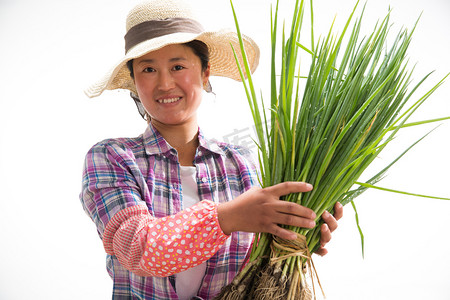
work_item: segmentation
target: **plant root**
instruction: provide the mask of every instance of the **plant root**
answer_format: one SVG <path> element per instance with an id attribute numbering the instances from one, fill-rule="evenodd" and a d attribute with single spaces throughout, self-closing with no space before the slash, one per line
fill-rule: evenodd
<path id="1" fill-rule="evenodd" d="M 271 247 L 272 253 L 272 258 L 266 258 L 261 257 L 250 263 L 236 276 L 232 283 L 224 287 L 221 292 L 214 300 L 310 300 L 315 299 L 314 281 L 312 282 L 313 291 L 309 288 L 307 280 L 308 275 L 316 276 L 318 281 L 317 274 L 311 259 L 311 255 L 307 246 L 305 237 L 298 234 L 298 239 L 294 241 L 289 241 L 274 237 Z"/>
<path id="2" fill-rule="evenodd" d="M 286 278 L 282 274 L 281 264 L 279 263 L 274 264 L 270 263 L 257 275 L 258 277 L 250 296 L 251 296 L 251 299 L 266 299 L 270 300 L 274 299 L 286 299 L 286 294 L 287 282 Z"/>
<path id="3" fill-rule="evenodd" d="M 250 294 L 251 294 L 253 284 L 255 281 L 255 275 L 261 272 L 262 259 L 258 259 L 249 264 L 236 276 L 232 282 L 226 286 L 222 288 L 221 292 L 213 300 L 242 300 L 253 299 Z"/>

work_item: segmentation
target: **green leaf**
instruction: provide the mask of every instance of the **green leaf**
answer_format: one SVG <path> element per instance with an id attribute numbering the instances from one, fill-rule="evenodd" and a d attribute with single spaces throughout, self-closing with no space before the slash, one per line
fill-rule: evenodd
<path id="1" fill-rule="evenodd" d="M 389 192 L 397 193 L 405 195 L 409 195 L 414 196 L 426 198 L 436 199 L 443 200 L 450 200 L 450 198 L 441 197 L 433 196 L 426 195 L 413 193 L 386 188 L 381 187 L 372 185 L 367 183 L 356 182 L 354 183 L 364 187 L 376 189 Z"/>
<path id="2" fill-rule="evenodd" d="M 362 256 L 364 259 L 364 235 L 361 228 L 359 221 L 359 218 L 355 203 L 353 202 L 355 201 L 351 201 L 351 204 L 355 213 L 355 219 L 359 234 L 360 234 L 361 244 Z"/>

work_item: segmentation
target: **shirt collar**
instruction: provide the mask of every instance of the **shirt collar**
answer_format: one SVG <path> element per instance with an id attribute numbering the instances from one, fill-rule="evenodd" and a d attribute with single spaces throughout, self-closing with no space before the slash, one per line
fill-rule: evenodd
<path id="1" fill-rule="evenodd" d="M 198 136 L 199 142 L 199 149 L 205 149 L 205 150 L 225 156 L 226 155 L 222 148 L 216 140 L 212 139 L 207 139 L 203 134 L 202 130 L 199 127 L 199 132 Z"/>
<path id="2" fill-rule="evenodd" d="M 154 126 L 150 123 L 147 127 L 143 135 L 144 139 L 144 146 L 147 154 L 149 155 L 162 154 L 169 153 L 176 156 L 176 151 L 164 138 Z M 203 134 L 202 130 L 199 128 L 198 134 L 199 144 L 198 155 L 202 155 L 203 151 L 216 153 L 220 155 L 226 155 L 222 148 L 216 140 L 206 138 Z"/>
<path id="3" fill-rule="evenodd" d="M 147 127 L 144 133 L 144 146 L 147 154 L 150 155 L 161 154 L 169 152 L 176 154 L 176 150 L 171 146 L 169 144 L 163 137 L 155 127 L 150 123 Z"/>

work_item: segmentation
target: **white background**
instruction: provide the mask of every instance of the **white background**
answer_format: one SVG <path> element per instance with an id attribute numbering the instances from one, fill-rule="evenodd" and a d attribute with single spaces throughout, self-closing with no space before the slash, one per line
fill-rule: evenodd
<path id="1" fill-rule="evenodd" d="M 125 18 L 134 1 L 116 0 L 64 1 L 0 0 L 0 260 L 0 299 L 110 299 L 112 284 L 105 270 L 105 255 L 94 225 L 85 214 L 78 199 L 84 155 L 93 144 L 105 138 L 138 135 L 144 131 L 146 124 L 139 116 L 127 92 L 110 91 L 91 101 L 81 91 L 122 56 Z M 450 299 L 450 267 L 449 202 L 410 197 L 370 190 L 356 201 L 366 239 L 365 258 L 361 258 L 361 249 L 351 207 L 346 207 L 344 217 L 329 246 L 330 253 L 324 257 L 315 256 L 315 262 L 327 299 Z M 419 92 L 418 97 L 450 71 L 449 49 L 450 5 L 449 0 L 370 0 L 367 4 L 363 34 L 368 34 L 377 19 L 384 17 L 390 4 L 392 8 L 393 34 L 400 26 L 412 27 L 419 14 L 423 13 L 409 52 L 411 66 L 417 62 L 414 79 L 418 80 L 430 71 L 437 70 Z M 379 185 L 414 192 L 449 197 L 449 124 L 445 123 L 389 171 L 389 176 Z M 225 79 L 214 78 L 210 81 L 217 96 L 207 95 L 199 112 L 201 125 L 205 132 L 221 140 L 238 129 L 240 135 L 231 135 L 228 139 L 251 133 L 251 121 L 241 84 Z M 269 60 L 269 0 L 234 0 L 243 31 L 254 38 L 261 48 L 261 65 L 254 76 L 258 87 L 267 87 Z M 325 34 L 333 18 L 337 14 L 336 32 L 340 30 L 355 1 L 315 0 L 316 35 Z M 199 8 L 206 28 L 233 27 L 231 11 L 228 0 L 202 1 L 192 1 Z M 435 118 L 450 115 L 450 82 L 446 82 L 415 116 L 415 120 Z M 381 166 L 433 126 L 406 129 L 375 165 Z M 293 0 L 283 0 L 281 16 L 289 20 Z"/>

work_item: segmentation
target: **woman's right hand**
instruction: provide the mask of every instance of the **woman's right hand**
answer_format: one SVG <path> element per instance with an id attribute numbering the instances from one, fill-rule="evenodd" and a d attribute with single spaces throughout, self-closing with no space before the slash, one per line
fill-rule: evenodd
<path id="1" fill-rule="evenodd" d="M 220 226 L 223 232 L 228 235 L 235 231 L 254 232 L 267 232 L 285 239 L 292 240 L 296 239 L 297 235 L 293 232 L 283 228 L 279 225 L 288 225 L 306 228 L 313 228 L 315 225 L 316 214 L 310 209 L 295 203 L 280 200 L 280 197 L 291 193 L 308 192 L 314 188 L 311 185 L 303 182 L 284 182 L 265 188 L 252 188 L 231 201 L 222 204 L 218 206 L 218 217 Z"/>

